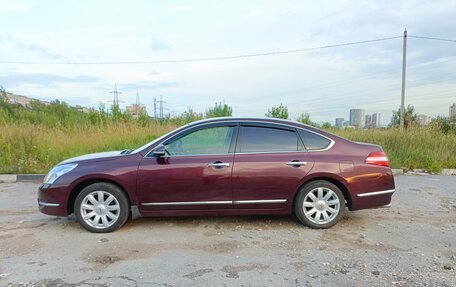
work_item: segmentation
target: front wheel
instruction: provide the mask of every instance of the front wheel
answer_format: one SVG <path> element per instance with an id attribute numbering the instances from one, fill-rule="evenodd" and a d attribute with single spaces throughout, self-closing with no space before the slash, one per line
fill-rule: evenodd
<path id="1" fill-rule="evenodd" d="M 299 220 L 304 224 L 312 228 L 328 228 L 334 226 L 342 217 L 345 210 L 345 200 L 343 194 L 339 188 L 330 182 L 322 180 L 311 182 L 302 187 L 297 196 L 294 207 L 295 213 Z"/>
<path id="2" fill-rule="evenodd" d="M 89 231 L 97 233 L 105 233 L 113 231 L 123 225 L 128 218 L 129 210 L 129 202 L 124 192 L 117 186 L 109 183 L 99 182 L 88 186 L 81 191 L 76 198 L 74 208 L 76 218 L 82 227 Z"/>

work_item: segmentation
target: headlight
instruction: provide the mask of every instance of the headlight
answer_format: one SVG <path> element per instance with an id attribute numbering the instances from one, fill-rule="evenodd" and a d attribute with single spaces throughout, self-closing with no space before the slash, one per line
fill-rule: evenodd
<path id="1" fill-rule="evenodd" d="M 53 168 L 51 170 L 46 176 L 43 183 L 48 184 L 52 184 L 61 176 L 69 172 L 75 168 L 76 168 L 78 164 L 74 163 L 75 164 L 65 164 L 56 166 Z"/>

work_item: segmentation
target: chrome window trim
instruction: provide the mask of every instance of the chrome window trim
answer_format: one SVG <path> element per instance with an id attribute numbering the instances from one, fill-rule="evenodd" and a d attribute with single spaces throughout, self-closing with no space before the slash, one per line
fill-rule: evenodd
<path id="1" fill-rule="evenodd" d="M 279 203 L 286 203 L 287 201 L 287 199 L 272 199 L 270 200 L 241 200 L 233 201 L 233 204 L 262 204 Z"/>
<path id="2" fill-rule="evenodd" d="M 231 156 L 235 154 L 233 153 L 228 153 L 226 154 L 201 154 L 183 155 L 167 155 L 160 157 L 163 158 L 169 158 L 186 157 L 197 157 L 208 156 L 212 157 L 217 156 Z"/>
<path id="3" fill-rule="evenodd" d="M 392 193 L 396 192 L 395 191 L 395 189 L 390 189 L 392 190 L 387 190 L 372 192 L 365 193 L 359 194 L 356 195 L 359 197 L 364 197 L 380 195 Z"/>
<path id="4" fill-rule="evenodd" d="M 274 154 L 291 153 L 308 153 L 308 151 L 275 151 L 271 152 L 243 152 L 235 153 L 235 155 L 244 155 L 261 154 Z"/>
<path id="5" fill-rule="evenodd" d="M 184 155 L 166 155 L 160 158 L 169 158 L 186 157 L 190 157 L 195 156 L 193 157 L 212 156 L 221 156 L 240 155 L 259 154 L 268 154 L 295 153 L 308 153 L 308 151 L 304 151 L 287 151 L 267 152 L 258 152 L 238 153 L 218 154 L 204 154 Z M 154 157 L 147 157 L 150 158 L 156 158 Z"/>
<path id="6" fill-rule="evenodd" d="M 185 132 L 188 128 L 193 128 L 213 123 L 236 123 L 240 124 L 245 122 L 249 123 L 268 124 L 283 126 L 288 128 L 299 129 L 305 130 L 306 132 L 310 132 L 327 139 L 331 142 L 325 149 L 313 150 L 295 151 L 273 152 L 261 152 L 239 153 L 228 153 L 222 155 L 239 154 L 252 154 L 275 153 L 279 153 L 302 152 L 319 152 L 326 151 L 330 149 L 334 146 L 335 142 L 334 140 L 326 136 L 314 131 L 304 128 L 293 126 L 295 122 L 289 121 L 291 124 L 284 123 L 278 122 L 264 122 L 260 120 L 248 119 L 238 119 L 234 120 L 227 118 L 229 119 L 216 121 L 206 119 L 199 121 L 193 122 L 194 124 L 190 123 L 180 127 L 182 129 L 179 133 Z M 171 131 L 163 136 L 151 142 L 151 146 L 155 142 L 159 144 L 163 142 L 165 136 L 170 134 L 174 131 Z M 153 149 L 152 149 L 142 158 L 154 158 L 154 156 L 148 156 L 152 153 Z M 182 156 L 196 156 L 209 155 L 207 154 L 203 154 L 199 155 L 179 155 Z M 161 140 L 160 142 L 157 140 Z"/>

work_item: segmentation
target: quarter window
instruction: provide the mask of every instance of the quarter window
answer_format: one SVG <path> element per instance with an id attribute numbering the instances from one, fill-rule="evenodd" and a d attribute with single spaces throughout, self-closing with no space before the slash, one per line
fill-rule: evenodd
<path id="1" fill-rule="evenodd" d="M 221 127 L 215 127 L 207 128 L 195 131 L 165 145 L 166 152 L 170 155 L 200 155 L 223 154 L 228 154 L 233 133 L 234 127 L 225 126 Z"/>
<path id="2" fill-rule="evenodd" d="M 314 133 L 303 130 L 298 130 L 299 133 L 302 139 L 307 150 L 322 150 L 326 148 L 331 144 L 330 140 Z"/>
<path id="3" fill-rule="evenodd" d="M 303 150 L 302 144 L 301 144 L 295 131 L 275 128 L 261 127 L 243 126 L 242 131 L 240 148 L 240 152 L 282 152 Z"/>

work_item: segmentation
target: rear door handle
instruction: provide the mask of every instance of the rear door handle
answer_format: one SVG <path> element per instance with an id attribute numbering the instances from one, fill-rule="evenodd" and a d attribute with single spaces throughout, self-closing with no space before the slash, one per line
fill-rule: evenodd
<path id="1" fill-rule="evenodd" d="M 286 165 L 294 166 L 298 166 L 307 165 L 307 162 L 295 161 L 290 161 L 292 162 L 287 162 Z"/>
<path id="2" fill-rule="evenodd" d="M 223 167 L 228 167 L 231 165 L 228 163 L 217 162 L 213 163 L 207 165 L 210 167 L 220 168 Z"/>

